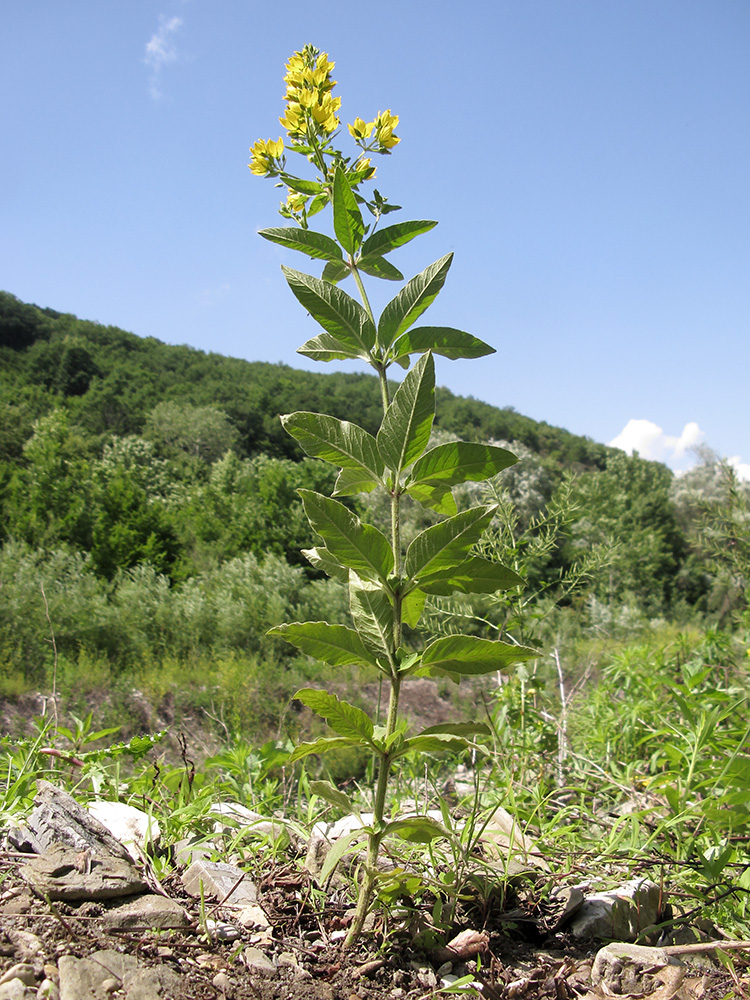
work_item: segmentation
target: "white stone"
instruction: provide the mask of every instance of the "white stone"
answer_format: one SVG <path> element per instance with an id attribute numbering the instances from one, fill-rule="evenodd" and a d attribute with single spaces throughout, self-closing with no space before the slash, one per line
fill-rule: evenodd
<path id="1" fill-rule="evenodd" d="M 581 938 L 613 939 L 617 941 L 633 941 L 647 927 L 658 921 L 663 902 L 660 888 L 656 883 L 643 879 L 634 879 L 615 889 L 587 896 L 571 922 L 571 930 L 574 936 Z"/>
<path id="2" fill-rule="evenodd" d="M 95 800 L 88 804 L 88 811 L 108 829 L 110 833 L 125 846 L 131 856 L 137 861 L 140 857 L 139 847 L 142 851 L 151 843 L 159 842 L 160 829 L 157 821 L 146 813 L 132 806 L 116 801 Z"/>

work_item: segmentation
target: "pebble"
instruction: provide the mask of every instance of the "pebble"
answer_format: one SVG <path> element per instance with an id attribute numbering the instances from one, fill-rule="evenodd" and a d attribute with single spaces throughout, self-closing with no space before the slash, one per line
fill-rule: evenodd
<path id="1" fill-rule="evenodd" d="M 6 984 L 15 979 L 19 980 L 26 986 L 30 986 L 35 985 L 36 979 L 35 973 L 32 965 L 25 963 L 17 963 L 7 970 L 0 978 L 0 985 Z"/>
<path id="2" fill-rule="evenodd" d="M 228 991 L 230 984 L 229 978 L 225 972 L 221 971 L 214 976 L 212 980 L 212 985 L 224 993 Z"/>

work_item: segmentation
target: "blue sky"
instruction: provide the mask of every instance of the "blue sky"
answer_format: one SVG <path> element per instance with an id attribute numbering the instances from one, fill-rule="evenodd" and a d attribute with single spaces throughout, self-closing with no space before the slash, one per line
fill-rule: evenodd
<path id="1" fill-rule="evenodd" d="M 395 218 L 437 218 L 440 226 L 392 258 L 409 275 L 451 250 L 456 256 L 446 287 L 425 320 L 468 330 L 498 348 L 490 359 L 438 364 L 438 381 L 451 389 L 606 442 L 614 441 L 682 469 L 693 460 L 686 446 L 702 442 L 750 469 L 750 427 L 746 415 L 750 351 L 750 4 L 745 0 L 496 0 L 458 4 L 406 2 L 359 5 L 190 0 L 6 0 L 1 10 L 4 155 L 0 159 L 0 286 L 23 299 L 167 341 L 239 357 L 331 370 L 302 360 L 294 350 L 315 331 L 280 276 L 280 263 L 307 269 L 306 260 L 258 238 L 257 229 L 279 224 L 277 189 L 247 170 L 248 148 L 256 139 L 280 136 L 284 63 L 292 52 L 311 41 L 334 59 L 343 123 L 389 108 L 400 117 L 401 145 L 378 161 L 377 187 L 405 210 Z"/>

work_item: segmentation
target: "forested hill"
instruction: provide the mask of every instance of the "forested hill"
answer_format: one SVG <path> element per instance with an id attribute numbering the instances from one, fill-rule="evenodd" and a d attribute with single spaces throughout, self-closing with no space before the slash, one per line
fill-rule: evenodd
<path id="1" fill-rule="evenodd" d="M 311 373 L 280 365 L 243 361 L 160 342 L 21 302 L 0 292 L 0 633 L 0 650 L 14 650 L 13 661 L 25 677 L 28 663 L 45 663 L 45 621 L 40 621 L 39 580 L 52 603 L 59 649 L 87 649 L 90 654 L 118 657 L 141 655 L 131 641 L 138 634 L 151 652 L 170 635 L 171 647 L 192 635 L 190 650 L 258 648 L 265 629 L 280 621 L 347 613 L 337 582 L 318 579 L 300 552 L 313 541 L 297 490 L 304 488 L 330 493 L 336 473 L 331 465 L 302 456 L 280 426 L 279 414 L 300 409 L 327 412 L 377 431 L 381 408 L 377 381 L 369 375 Z M 439 429 L 462 438 L 507 440 L 521 461 L 501 474 L 498 487 L 497 558 L 522 572 L 529 593 L 570 597 L 561 582 L 587 568 L 575 600 L 597 614 L 683 617 L 715 609 L 726 618 L 742 596 L 728 571 L 706 557 L 704 503 L 721 500 L 722 466 L 701 466 L 678 481 L 666 467 L 443 389 L 437 399 Z M 383 516 L 372 494 L 347 500 L 369 522 Z M 132 632 L 128 611 L 117 628 L 103 625 L 121 606 L 137 610 L 143 629 Z M 403 530 L 419 530 L 421 513 L 416 507 L 405 509 Z M 248 610 L 254 602 L 266 609 L 254 619 Z M 174 610 L 174 629 L 163 624 Z M 28 620 L 28 643 L 21 635 Z"/>
<path id="2" fill-rule="evenodd" d="M 165 402 L 217 408 L 225 413 L 237 433 L 236 450 L 244 457 L 264 453 L 275 457 L 300 458 L 295 442 L 282 431 L 277 415 L 299 409 L 318 411 L 353 420 L 375 433 L 380 421 L 380 396 L 374 375 L 306 372 L 286 365 L 244 361 L 183 346 L 175 346 L 22 302 L 9 293 L 0 292 L 0 358 L 2 362 L 2 400 L 0 416 L 0 459 L 17 459 L 31 434 L 34 421 L 56 407 L 65 407 L 73 425 L 88 437 L 141 435 L 154 408 Z M 603 469 L 609 448 L 507 409 L 455 395 L 445 388 L 438 390 L 436 425 L 467 440 L 492 438 L 520 442 L 556 465 Z"/>

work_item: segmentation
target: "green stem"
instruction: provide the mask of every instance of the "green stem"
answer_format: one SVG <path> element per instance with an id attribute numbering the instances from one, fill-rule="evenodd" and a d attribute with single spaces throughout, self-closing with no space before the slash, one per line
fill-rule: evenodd
<path id="1" fill-rule="evenodd" d="M 373 809 L 373 831 L 368 838 L 368 847 L 366 863 L 360 886 L 355 914 L 344 944 L 346 949 L 356 942 L 361 933 L 370 905 L 377 868 L 377 862 L 384 833 L 386 799 L 392 764 L 391 758 L 387 753 L 380 756 L 380 762 Z M 395 674 L 391 681 L 391 687 L 386 728 L 386 742 L 395 730 L 398 718 L 398 707 L 400 688 L 400 679 Z"/>

